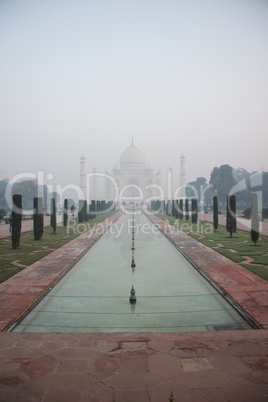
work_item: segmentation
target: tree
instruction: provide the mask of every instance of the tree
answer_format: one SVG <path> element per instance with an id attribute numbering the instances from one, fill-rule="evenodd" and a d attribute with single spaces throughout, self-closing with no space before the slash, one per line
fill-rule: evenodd
<path id="1" fill-rule="evenodd" d="M 197 200 L 198 199 L 194 198 L 192 200 L 192 223 L 195 224 L 197 223 L 198 217 L 198 211 Z"/>
<path id="2" fill-rule="evenodd" d="M 66 229 L 68 222 L 68 200 L 66 199 L 64 199 L 64 203 L 63 218 L 63 225 Z"/>
<path id="3" fill-rule="evenodd" d="M 87 202 L 88 201 L 84 200 L 83 211 L 83 219 L 85 222 L 89 220 L 88 217 L 88 207 Z"/>
<path id="4" fill-rule="evenodd" d="M 250 174 L 246 169 L 239 167 L 238 169 L 234 169 L 233 172 L 233 176 L 236 183 L 236 193 L 235 191 L 237 204 L 240 203 L 241 205 L 248 206 L 250 203 L 250 189 L 251 185 L 250 180 Z"/>
<path id="5" fill-rule="evenodd" d="M 44 223 L 43 218 L 43 198 L 41 197 L 34 197 L 33 202 L 33 213 L 34 211 L 33 218 L 34 234 L 34 238 L 35 240 L 39 240 L 42 238 L 43 234 Z"/>
<path id="6" fill-rule="evenodd" d="M 214 196 L 213 199 L 213 223 L 215 231 L 218 229 L 218 200 L 216 196 Z"/>
<path id="7" fill-rule="evenodd" d="M 251 238 L 252 242 L 256 245 L 259 238 L 259 221 L 258 202 L 258 198 L 257 193 L 252 193 L 251 196 Z"/>
<path id="8" fill-rule="evenodd" d="M 262 202 L 263 206 L 268 206 L 268 172 L 264 172 L 262 175 L 262 193 L 263 197 Z"/>
<path id="9" fill-rule="evenodd" d="M 232 234 L 236 232 L 236 199 L 235 195 L 229 195 L 231 196 L 227 196 L 227 208 L 226 227 L 227 231 L 230 233 L 230 237 L 232 237 Z"/>
<path id="10" fill-rule="evenodd" d="M 78 205 L 78 222 L 80 223 L 84 222 L 84 200 L 79 200 Z"/>
<path id="11" fill-rule="evenodd" d="M 21 194 L 22 196 L 22 208 L 29 211 L 29 213 L 32 213 L 33 202 L 33 198 L 36 197 L 43 197 L 44 205 L 45 209 L 47 209 L 46 201 L 47 202 L 48 189 L 46 185 L 38 185 L 38 184 L 37 180 L 22 180 L 14 183 L 12 187 L 12 194 Z"/>
<path id="12" fill-rule="evenodd" d="M 175 218 L 178 219 L 179 219 L 179 200 L 174 200 L 175 215 Z"/>
<path id="13" fill-rule="evenodd" d="M 212 193 L 211 189 L 211 185 L 207 183 L 207 181 L 205 177 L 197 177 L 196 181 L 189 182 L 186 187 L 186 193 L 187 197 L 192 198 L 197 198 L 199 202 L 204 202 L 205 205 L 211 204 L 213 194 Z"/>
<path id="14" fill-rule="evenodd" d="M 9 208 L 8 203 L 6 197 L 6 189 L 8 182 L 4 180 L 0 181 L 0 208 L 6 211 L 10 210 L 10 206 Z"/>
<path id="15" fill-rule="evenodd" d="M 235 181 L 233 175 L 233 168 L 227 164 L 223 165 L 222 165 L 218 168 L 219 167 L 214 167 L 212 173 L 211 171 L 210 184 L 212 185 L 214 192 L 216 192 L 218 197 L 218 201 L 224 203 L 226 199 L 227 196 L 232 188 L 235 184 Z"/>
<path id="16" fill-rule="evenodd" d="M 51 218 L 50 222 L 53 229 L 53 232 L 55 235 L 56 231 L 57 224 L 56 213 L 56 203 L 55 198 L 52 198 L 51 201 Z"/>
<path id="17" fill-rule="evenodd" d="M 182 220 L 183 218 L 183 199 L 180 199 L 179 202 L 179 219 Z"/>
<path id="18" fill-rule="evenodd" d="M 20 194 L 14 194 L 12 198 L 13 202 L 12 207 L 12 248 L 15 249 L 19 247 L 20 245 L 21 226 L 22 216 L 22 195 Z"/>
<path id="19" fill-rule="evenodd" d="M 186 198 L 185 203 L 185 217 L 188 222 L 189 219 L 189 202 L 188 198 Z"/>
<path id="20" fill-rule="evenodd" d="M 75 208 L 74 204 L 73 204 L 70 209 L 73 217 L 74 217 Z"/>

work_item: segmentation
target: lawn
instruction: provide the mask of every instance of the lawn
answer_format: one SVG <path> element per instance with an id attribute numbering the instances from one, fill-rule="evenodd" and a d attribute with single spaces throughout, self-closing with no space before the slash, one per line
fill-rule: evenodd
<path id="1" fill-rule="evenodd" d="M 11 237 L 0 239 L 0 282 L 2 282 L 48 254 L 72 240 L 81 234 L 84 227 L 89 228 L 103 221 L 115 212 L 109 212 L 111 213 L 101 215 L 89 221 L 79 225 L 76 220 L 69 219 L 71 229 L 64 228 L 62 224 L 58 224 L 56 232 L 54 235 L 52 228 L 48 226 L 44 228 L 44 233 L 42 239 L 38 241 L 35 241 L 33 235 L 33 231 L 26 232 L 21 234 L 20 248 L 13 250 L 12 248 L 11 241 Z M 79 230 L 75 230 L 76 227 Z"/>
<path id="2" fill-rule="evenodd" d="M 199 220 L 197 224 L 192 225 L 190 220 L 186 221 L 185 218 L 178 222 L 174 217 L 161 214 L 156 215 L 163 220 L 167 221 L 172 225 L 177 227 L 185 233 L 199 241 L 205 245 L 216 250 L 216 251 L 249 270 L 268 281 L 268 237 L 260 235 L 257 245 L 252 242 L 250 232 L 243 231 L 239 230 L 231 237 L 224 226 L 219 226 L 218 230 L 214 232 L 213 224 L 206 222 L 202 223 Z"/>

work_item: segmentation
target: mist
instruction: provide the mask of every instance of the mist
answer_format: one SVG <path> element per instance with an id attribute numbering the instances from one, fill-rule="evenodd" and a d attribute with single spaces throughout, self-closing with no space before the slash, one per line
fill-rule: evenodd
<path id="1" fill-rule="evenodd" d="M 10 0 L 0 2 L 0 34 L 1 70 L 0 125 L 2 144 L 0 171 L 7 172 L 9 177 L 24 172 L 36 173 L 41 170 L 45 177 L 54 178 L 48 182 L 64 185 L 70 183 L 79 184 L 80 156 L 85 155 L 87 172 L 92 172 L 94 167 L 100 172 L 111 171 L 125 149 L 133 142 L 144 154 L 154 169 L 161 169 L 163 179 L 172 166 L 175 187 L 179 181 L 180 157 L 183 152 L 186 158 L 186 181 L 190 182 L 201 176 L 209 178 L 213 167 L 228 164 L 235 168 L 242 167 L 250 172 L 267 169 L 268 89 L 268 3 L 264 1 L 231 0 L 207 1 L 99 1 L 58 1 Z"/>

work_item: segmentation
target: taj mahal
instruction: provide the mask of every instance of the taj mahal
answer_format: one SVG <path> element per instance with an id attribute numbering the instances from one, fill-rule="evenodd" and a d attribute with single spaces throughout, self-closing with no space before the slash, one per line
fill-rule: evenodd
<path id="1" fill-rule="evenodd" d="M 104 173 L 98 173 L 96 167 L 91 174 L 86 172 L 85 158 L 82 154 L 80 161 L 80 187 L 84 195 L 84 198 L 88 200 L 98 199 L 113 200 L 120 198 L 125 201 L 133 202 L 134 201 L 141 202 L 157 198 L 162 199 L 167 198 L 163 192 L 162 185 L 161 169 L 154 169 L 148 161 L 147 163 L 144 153 L 132 141 L 131 145 L 126 148 L 120 156 L 119 161 L 117 161 L 111 171 L 106 170 Z M 185 186 L 185 158 L 183 154 L 180 159 L 180 185 Z M 170 179 L 172 182 L 172 168 L 169 169 Z M 102 191 L 102 196 L 99 195 Z"/>

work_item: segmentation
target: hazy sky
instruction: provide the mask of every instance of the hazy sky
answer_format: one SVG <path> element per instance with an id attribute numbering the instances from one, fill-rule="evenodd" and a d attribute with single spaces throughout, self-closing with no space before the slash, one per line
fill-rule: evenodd
<path id="1" fill-rule="evenodd" d="M 227 163 L 236 168 L 241 166 L 251 172 L 262 167 L 267 171 L 268 135 L 268 0 L 262 0 L 141 0 L 132 1 L 126 0 L 0 0 L 0 110 L 1 156 L 0 169 L 11 174 L 41 170 L 53 173 L 57 183 L 79 183 L 80 156 L 84 154 L 89 172 L 95 166 L 101 171 L 112 168 L 122 152 L 130 145 L 133 136 L 135 145 L 142 149 L 154 168 L 160 167 L 164 176 L 171 164 L 175 175 L 179 173 L 179 159 L 182 152 L 186 155 L 187 182 L 199 176 L 209 178 L 212 167 Z"/>

